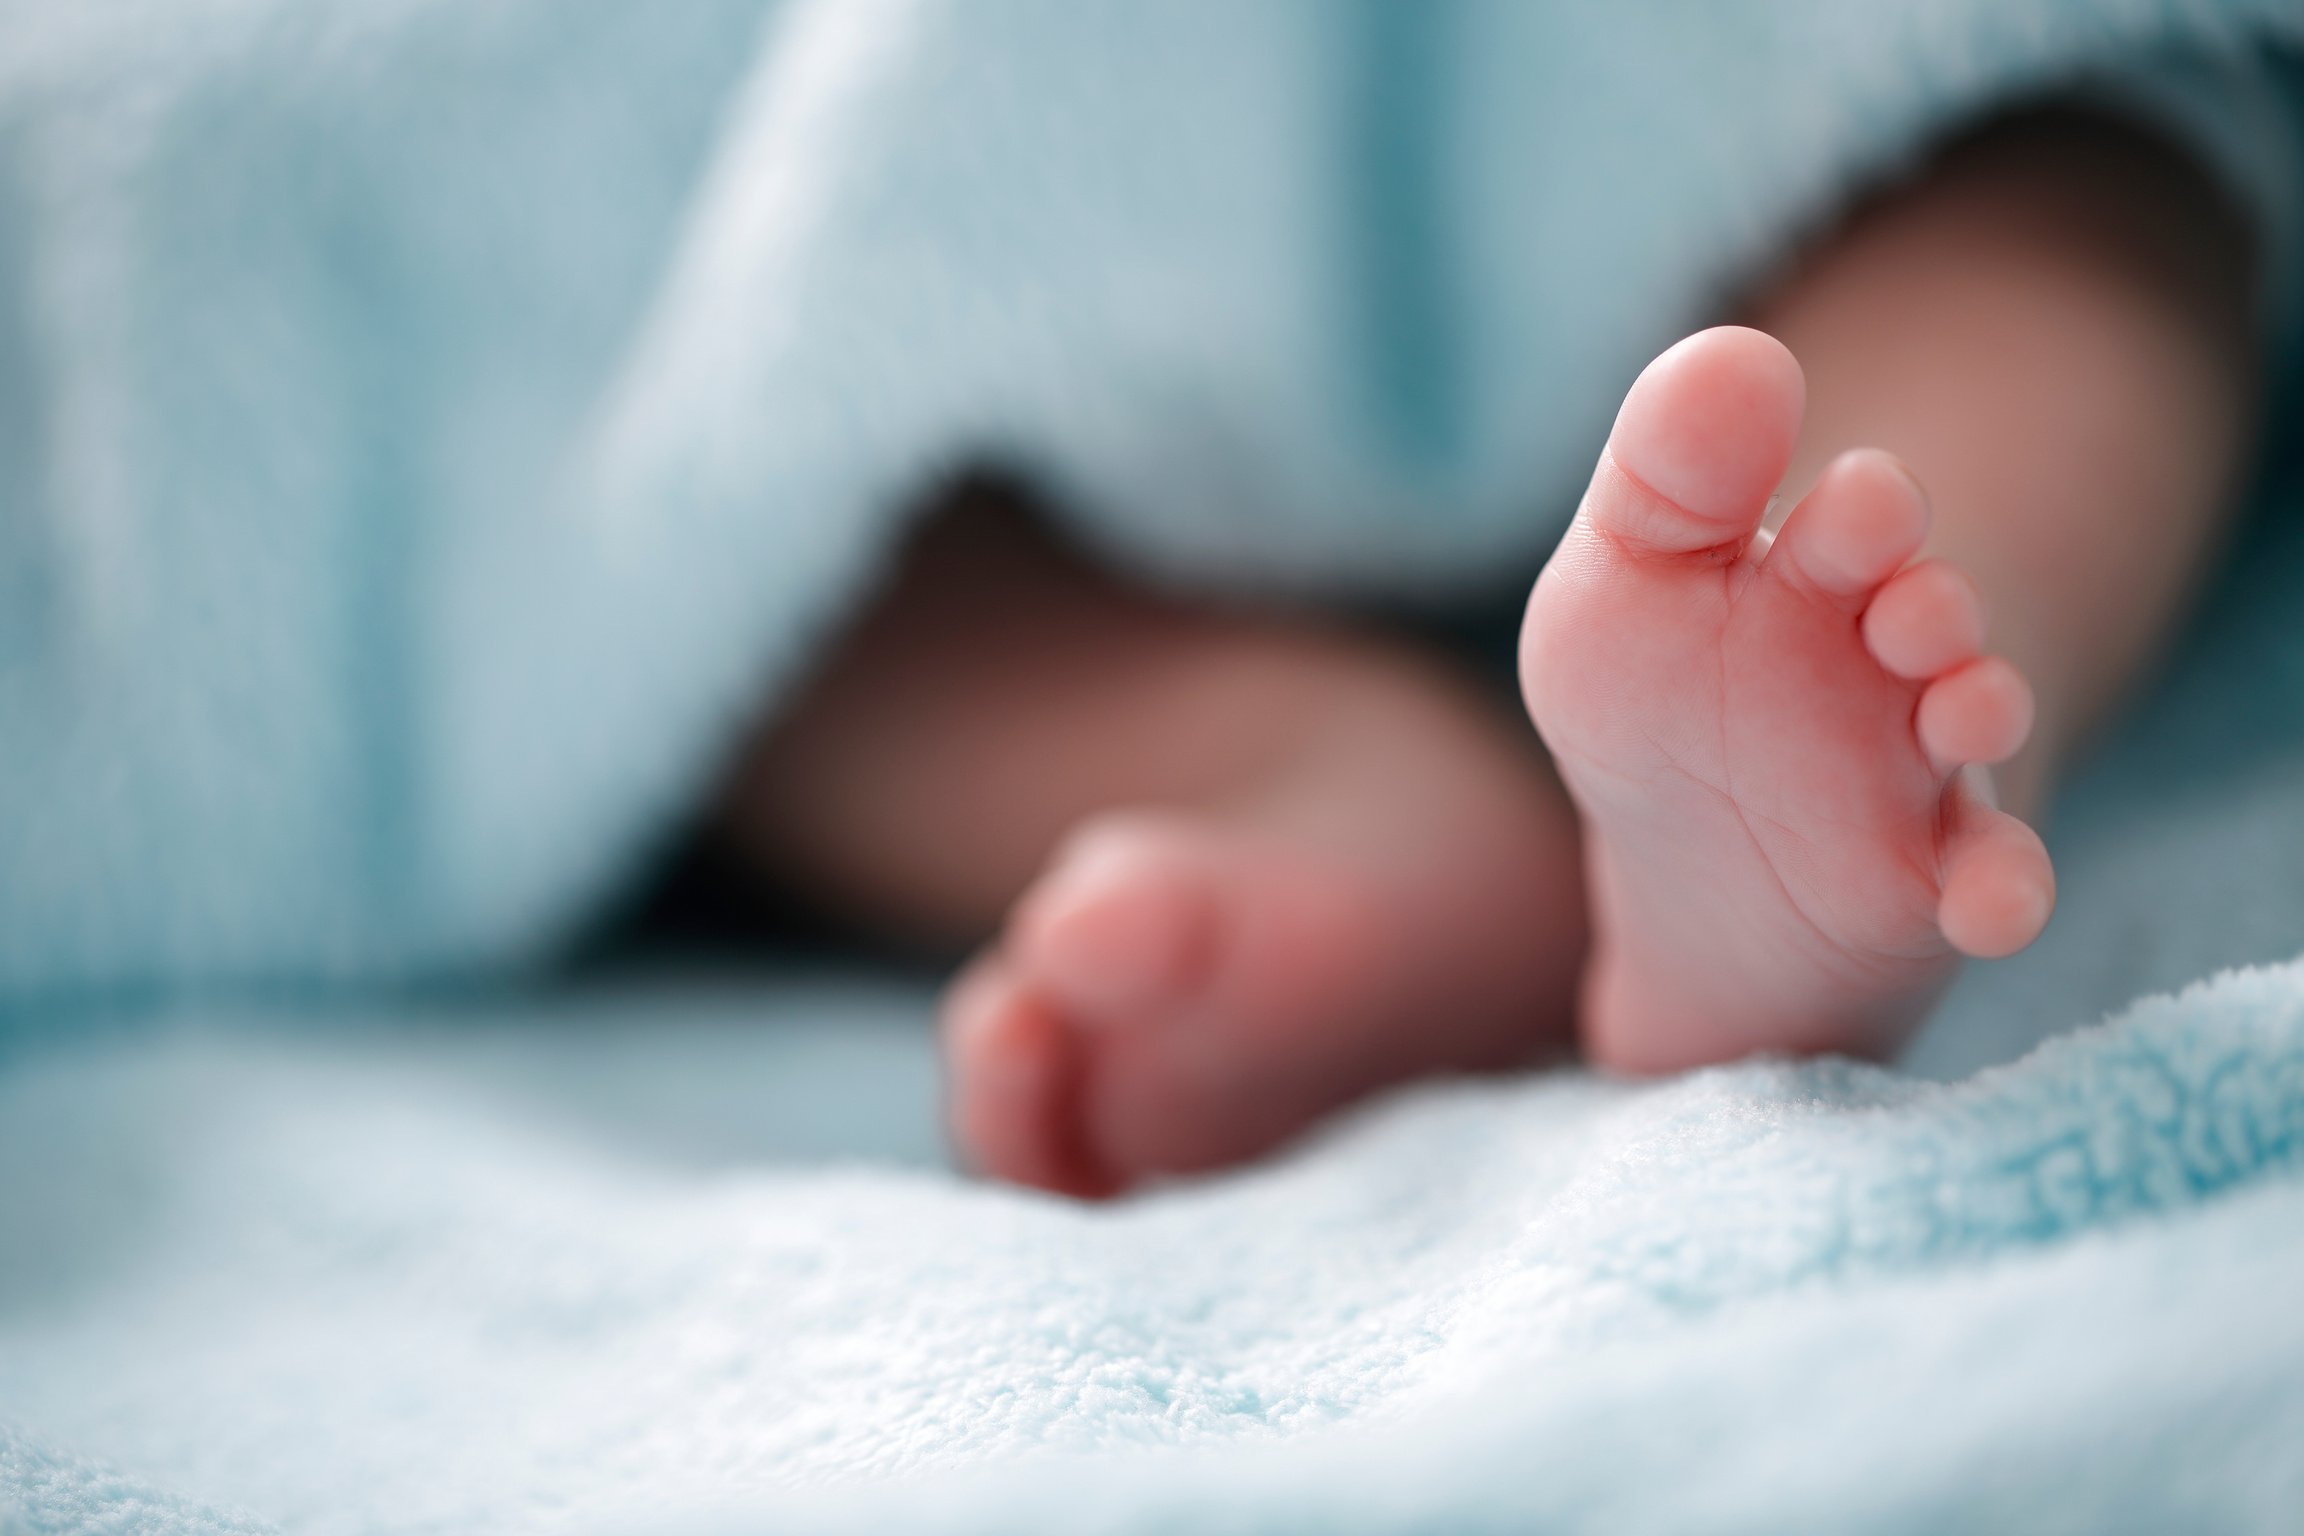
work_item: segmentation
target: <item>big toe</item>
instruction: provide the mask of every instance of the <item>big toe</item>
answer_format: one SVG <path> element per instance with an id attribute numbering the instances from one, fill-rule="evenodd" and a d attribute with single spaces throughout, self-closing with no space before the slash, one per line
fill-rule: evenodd
<path id="1" fill-rule="evenodd" d="M 1686 554 L 1721 548 L 1739 549 L 1751 537 L 1787 469 L 1797 440 L 1804 404 L 1804 384 L 1798 364 L 1783 344 L 1757 330 L 1732 326 L 1709 329 L 1680 341 L 1649 364 L 1632 386 L 1620 410 L 1583 509 L 1593 526 L 1638 549 L 1659 554 Z"/>
<path id="2" fill-rule="evenodd" d="M 1193 1173 L 1242 1161 L 1282 1143 L 1335 1105 L 1374 1085 L 1396 1052 L 1367 1028 L 1380 1018 L 1392 944 L 1383 908 L 1352 868 L 1240 828 L 1177 816 L 1131 813 L 1104 819 L 1072 838 L 1012 921 L 1002 948 L 1003 963 L 1061 1022 L 1076 1074 L 1074 1132 L 1083 1163 L 1110 1174 L 1114 1188 L 1144 1177 Z"/>
<path id="3" fill-rule="evenodd" d="M 1084 1023 L 1132 1019 L 1173 1009 L 1197 989 L 1209 965 L 1215 919 L 1207 852 L 1186 831 L 1151 817 L 1116 817 L 1091 825 L 1073 836 L 1012 919 L 1006 947 L 1021 973 Z"/>
<path id="4" fill-rule="evenodd" d="M 1009 1181 L 1080 1198 L 1101 1198 L 1116 1193 L 1121 1184 L 1089 1153 L 1080 1124 L 1080 1056 L 1059 1011 L 1025 984 L 1002 959 L 992 956 L 979 959 L 956 979 L 943 1000 L 942 1025 L 950 1129 L 966 1159 L 984 1172 Z"/>

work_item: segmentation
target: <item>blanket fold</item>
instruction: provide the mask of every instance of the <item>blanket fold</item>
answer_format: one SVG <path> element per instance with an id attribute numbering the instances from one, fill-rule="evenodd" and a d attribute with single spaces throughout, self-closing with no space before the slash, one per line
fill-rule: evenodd
<path id="1" fill-rule="evenodd" d="M 2304 30 L 2283 0 L 2168 7 L 2139 0 L 1778 0 L 1760 7 L 1299 0 L 1089 8 L 1046 0 L 703 0 L 662 11 L 591 0 L 94 0 L 0 8 L 0 331 L 0 738 L 0 995 L 25 1000 L 135 987 L 435 976 L 528 964 L 601 906 L 865 589 L 909 508 L 955 466 L 995 458 L 1037 475 L 1081 538 L 1151 580 L 1338 591 L 1443 593 L 1526 574 L 1539 562 L 1630 374 L 1814 222 L 1950 128 L 1997 107 L 2181 57 L 2212 69 Z"/>

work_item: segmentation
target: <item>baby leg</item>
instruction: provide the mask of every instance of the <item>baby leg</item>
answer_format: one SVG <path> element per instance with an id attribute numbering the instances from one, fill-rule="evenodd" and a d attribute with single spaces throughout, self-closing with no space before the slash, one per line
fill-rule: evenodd
<path id="1" fill-rule="evenodd" d="M 1065 553 L 1002 496 L 974 492 L 931 524 L 892 586 L 810 688 L 751 753 L 724 812 L 732 833 L 758 857 L 882 934 L 983 949 L 947 1001 L 945 1031 L 952 1114 L 962 1147 L 992 1173 L 1072 1194 L 1108 1194 L 1146 1175 L 1210 1168 L 1265 1150 L 1356 1095 L 1421 1072 L 1502 1067 L 1566 1042 L 1584 935 L 1575 817 L 1527 729 L 1428 657 L 1338 628 L 1254 618 L 1166 601 L 1108 579 Z"/>

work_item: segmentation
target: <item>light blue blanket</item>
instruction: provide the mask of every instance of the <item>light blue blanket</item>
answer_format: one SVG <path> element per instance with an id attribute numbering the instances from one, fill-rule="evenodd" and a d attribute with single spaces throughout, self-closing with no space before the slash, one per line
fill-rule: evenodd
<path id="1" fill-rule="evenodd" d="M 2292 1531 L 2304 1488 L 2304 964 L 2204 985 L 1952 1089 L 1842 1064 L 1739 1066 L 1648 1089 L 1570 1076 L 1410 1095 L 1275 1167 L 1101 1211 L 959 1182 L 929 1166 L 933 1073 L 912 999 L 854 988 L 641 991 L 531 1011 L 336 1020 L 330 1039 L 206 1015 L 170 1033 L 20 1064 L 0 1081 L 0 1221 L 0 1530 L 15 1532 L 1020 1531 Z"/>
<path id="2" fill-rule="evenodd" d="M 71 998 L 138 987 L 468 974 L 534 962 L 613 896 L 871 578 L 910 504 L 960 463 L 997 458 L 1037 474 L 1082 537 L 1151 578 L 1441 598 L 1533 573 L 1633 372 L 1817 219 L 1939 130 L 2005 100 L 2157 69 L 2207 70 L 2260 37 L 2304 32 L 2291 0 L 1772 0 L 1768 3 L 1277 0 L 1082 5 L 1061 0 L 74 0 L 0 0 L 0 852 L 0 999 Z"/>
<path id="3" fill-rule="evenodd" d="M 783 977 L 554 989 L 521 980 L 614 895 L 861 590 L 923 488 L 986 456 L 1038 474 L 1082 539 L 1159 581 L 1446 598 L 1537 562 L 1631 371 L 1838 201 L 1943 126 L 2004 100 L 2161 69 L 2208 70 L 2304 23 L 2284 0 L 1781 0 L 1765 5 L 1288 0 L 1101 7 L 1048 0 L 79 0 L 0 3 L 0 1531 L 1063 1530 L 2293 1529 L 2304 1483 L 2304 968 L 2225 977 L 1951 1087 L 2142 993 L 2304 949 L 2304 629 L 2286 608 L 2304 573 L 2294 468 L 2270 477 L 2254 545 L 2184 664 L 2059 820 L 2066 910 L 2034 954 L 1972 973 L 1901 1072 L 1760 1063 L 1643 1089 L 1576 1076 L 1417 1092 L 1270 1168 L 1101 1211 L 963 1183 L 942 1168 L 919 995 Z M 478 977 L 519 985 L 430 1005 L 374 987 Z"/>

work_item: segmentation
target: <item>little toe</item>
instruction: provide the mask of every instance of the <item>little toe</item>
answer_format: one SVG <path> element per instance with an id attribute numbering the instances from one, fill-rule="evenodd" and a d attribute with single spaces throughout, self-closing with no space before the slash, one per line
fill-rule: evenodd
<path id="1" fill-rule="evenodd" d="M 1960 568 L 1942 560 L 1927 560 L 1905 569 L 1881 587 L 1864 613 L 1862 628 L 1867 647 L 1876 661 L 1890 673 L 1911 680 L 1931 679 L 1976 658 L 1982 650 L 1986 625 L 1983 604 L 1971 580 Z"/>
<path id="2" fill-rule="evenodd" d="M 1628 391 L 1584 504 L 1591 525 L 1638 550 L 1659 554 L 1688 554 L 1717 549 L 1742 550 L 1792 458 L 1805 399 L 1800 369 L 1787 348 L 1764 333 L 1740 327 L 1718 327 L 1686 338 L 1651 362 Z"/>
<path id="3" fill-rule="evenodd" d="M 2034 718 L 2034 697 L 2021 675 L 2003 658 L 1986 656 L 1939 677 L 1921 695 L 1915 716 L 1917 740 L 1939 771 L 1947 772 L 1966 765 L 1999 763 L 2016 754 L 2028 738 Z"/>
<path id="4" fill-rule="evenodd" d="M 941 1021 L 948 1087 L 948 1115 L 952 1133 L 970 1162 L 986 1174 L 1078 1198 L 1102 1198 L 1116 1191 L 1117 1183 L 1084 1153 L 1077 1130 L 1077 1063 L 1064 1021 L 1052 1006 L 1019 984 L 1003 961 L 992 957 L 974 962 L 947 990 Z"/>
<path id="5" fill-rule="evenodd" d="M 1837 458 L 1786 521 L 1770 554 L 1770 567 L 1794 572 L 1812 588 L 1842 599 L 1862 599 L 1899 570 L 1916 554 L 1927 532 L 1929 514 L 1926 499 L 1916 479 L 1894 456 L 1875 449 L 1858 449 Z"/>
<path id="6" fill-rule="evenodd" d="M 1206 971 L 1214 930 L 1209 876 L 1194 840 L 1184 831 L 1147 818 L 1101 821 L 1073 837 L 1059 854 L 1052 870 L 1022 903 L 1008 932 L 1007 949 L 1019 971 L 1078 1023 L 1090 1027 L 1167 1012 L 1193 992 Z"/>
<path id="7" fill-rule="evenodd" d="M 1938 924 L 1947 942 L 1963 954 L 1980 959 L 2004 958 L 2028 946 L 2043 931 L 2056 903 L 2052 863 L 2037 833 L 2014 817 L 1969 799 L 1959 811 L 1961 823 L 1948 854 L 1945 880 L 1938 907 Z"/>

